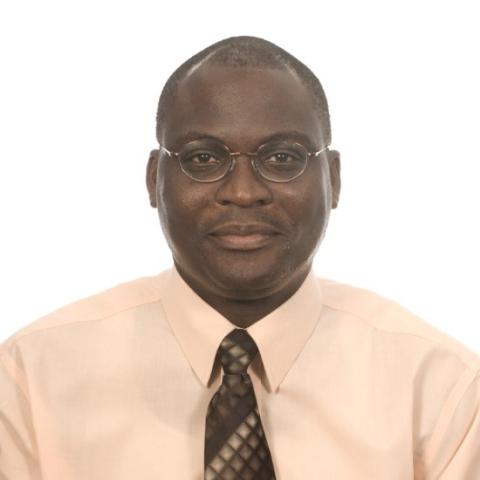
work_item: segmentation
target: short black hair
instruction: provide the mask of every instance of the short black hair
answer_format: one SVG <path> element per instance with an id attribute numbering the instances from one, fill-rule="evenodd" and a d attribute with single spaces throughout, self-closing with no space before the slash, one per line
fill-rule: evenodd
<path id="1" fill-rule="evenodd" d="M 169 101 L 173 98 L 177 85 L 192 68 L 208 58 L 208 62 L 214 65 L 230 67 L 250 67 L 262 69 L 286 69 L 294 71 L 312 94 L 322 122 L 325 128 L 325 139 L 329 145 L 331 141 L 331 131 L 328 104 L 322 85 L 314 73 L 304 64 L 291 54 L 273 43 L 261 38 L 252 36 L 234 36 L 219 41 L 202 50 L 180 65 L 169 77 L 164 86 L 159 99 L 156 120 L 156 127 L 157 135 L 164 120 Z"/>

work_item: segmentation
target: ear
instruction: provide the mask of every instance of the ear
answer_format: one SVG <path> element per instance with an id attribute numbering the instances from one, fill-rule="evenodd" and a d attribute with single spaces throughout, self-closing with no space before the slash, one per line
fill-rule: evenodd
<path id="1" fill-rule="evenodd" d="M 331 208 L 334 209 L 337 207 L 339 199 L 341 187 L 340 166 L 340 153 L 335 150 L 328 150 L 328 159 L 330 174 L 330 178 L 332 190 L 332 204 Z"/>
<path id="2" fill-rule="evenodd" d="M 159 149 L 155 149 L 151 150 L 149 155 L 146 172 L 146 184 L 149 196 L 150 201 L 150 205 L 155 208 L 157 207 L 156 196 L 156 178 Z"/>

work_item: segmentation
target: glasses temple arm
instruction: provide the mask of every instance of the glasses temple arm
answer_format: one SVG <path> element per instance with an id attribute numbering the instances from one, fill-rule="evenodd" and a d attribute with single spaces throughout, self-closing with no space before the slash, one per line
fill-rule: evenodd
<path id="1" fill-rule="evenodd" d="M 176 155 L 176 152 L 171 151 L 164 147 L 163 145 L 159 144 L 160 149 L 164 150 L 169 156 L 173 156 Z"/>

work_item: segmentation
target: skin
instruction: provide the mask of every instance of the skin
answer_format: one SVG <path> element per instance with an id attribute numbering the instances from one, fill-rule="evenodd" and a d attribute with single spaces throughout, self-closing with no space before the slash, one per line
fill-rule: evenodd
<path id="1" fill-rule="evenodd" d="M 176 267 L 184 280 L 199 296 L 238 327 L 247 328 L 286 301 L 300 286 L 311 268 L 314 255 L 325 233 L 331 209 L 336 208 L 340 191 L 340 156 L 337 151 L 328 150 L 309 160 L 306 172 L 288 183 L 276 183 L 265 180 L 255 173 L 247 156 L 238 156 L 234 171 L 221 180 L 211 183 L 197 183 L 182 173 L 177 160 L 156 149 L 151 152 L 147 167 L 146 179 L 151 206 L 157 209 L 164 234 L 171 249 Z M 216 137 L 233 151 L 252 152 L 273 135 L 294 130 L 304 136 L 297 139 L 313 152 L 324 147 L 323 128 L 310 93 L 293 71 L 283 70 L 222 67 L 203 63 L 181 81 L 174 97 L 168 106 L 166 120 L 157 134 L 158 142 L 173 151 L 179 151 L 186 142 L 198 138 L 198 133 Z M 264 246 L 247 251 L 227 248 L 210 235 L 213 227 L 230 222 L 268 224 L 275 228 L 276 234 L 268 237 Z"/>

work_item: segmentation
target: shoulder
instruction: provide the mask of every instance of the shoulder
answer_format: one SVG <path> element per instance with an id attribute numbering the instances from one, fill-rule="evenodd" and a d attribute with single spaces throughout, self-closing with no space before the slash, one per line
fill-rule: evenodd
<path id="1" fill-rule="evenodd" d="M 316 277 L 321 287 L 324 308 L 363 324 L 367 328 L 375 331 L 378 335 L 389 338 L 394 337 L 396 341 L 418 346 L 420 350 L 439 350 L 455 356 L 466 366 L 475 370 L 480 370 L 480 355 L 459 341 L 426 321 L 395 301 L 370 290 L 342 283 L 329 279 Z"/>
<path id="2" fill-rule="evenodd" d="M 40 332 L 59 327 L 64 327 L 82 322 L 86 323 L 114 317 L 120 313 L 139 308 L 147 304 L 157 302 L 161 299 L 164 285 L 168 275 L 169 269 L 153 276 L 146 276 L 117 284 L 112 287 L 99 292 L 79 299 L 50 312 L 22 327 L 5 340 L 0 347 L 6 348 L 17 342 L 22 338 Z"/>

